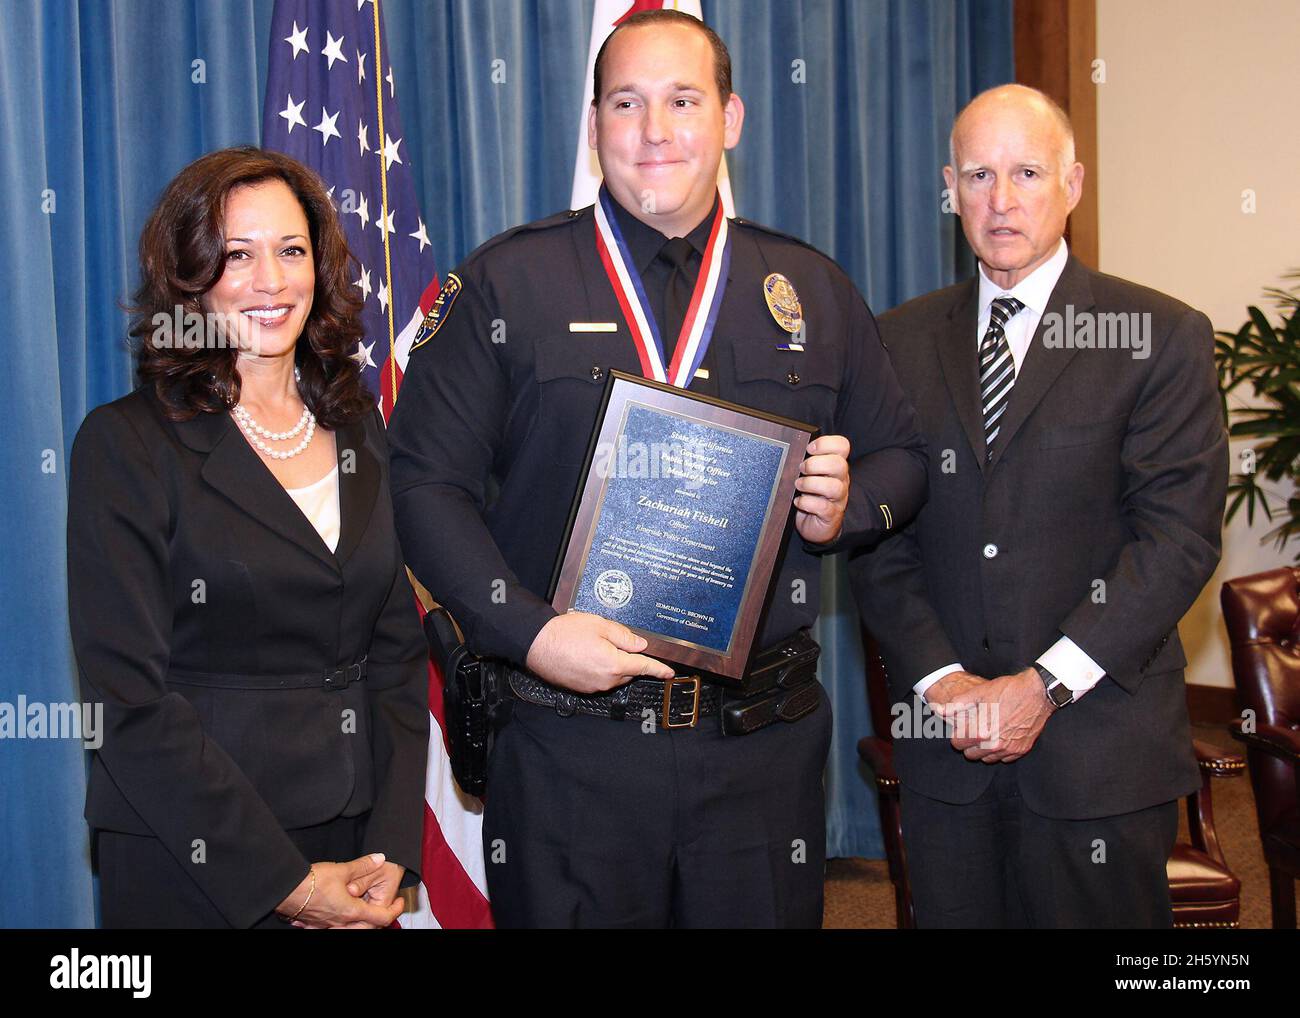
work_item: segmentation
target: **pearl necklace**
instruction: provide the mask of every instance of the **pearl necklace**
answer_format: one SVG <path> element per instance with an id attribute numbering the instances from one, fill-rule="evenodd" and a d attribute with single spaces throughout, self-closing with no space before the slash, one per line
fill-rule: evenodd
<path id="1" fill-rule="evenodd" d="M 297 424 L 290 430 L 282 432 L 273 432 L 259 425 L 242 405 L 236 404 L 232 409 L 232 415 L 253 445 L 266 456 L 274 459 L 283 460 L 297 456 L 307 448 L 313 437 L 316 425 L 316 418 L 306 406 Z M 285 441 L 294 437 L 305 428 L 306 434 L 294 448 L 284 451 L 274 450 L 262 441 L 262 436 L 273 441 Z"/>
<path id="2" fill-rule="evenodd" d="M 292 429 L 282 432 L 272 432 L 258 424 L 247 410 L 242 405 L 238 404 L 233 409 L 233 413 L 241 422 L 257 434 L 271 441 L 284 441 L 296 437 L 307 424 L 312 415 L 305 405 L 302 414 L 296 425 Z"/>

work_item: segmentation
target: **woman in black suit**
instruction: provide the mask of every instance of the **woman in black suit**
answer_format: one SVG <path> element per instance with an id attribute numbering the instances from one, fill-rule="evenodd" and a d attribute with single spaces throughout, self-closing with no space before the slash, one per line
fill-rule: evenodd
<path id="1" fill-rule="evenodd" d="M 85 700 L 104 704 L 104 739 L 90 770 L 86 816 L 95 833 L 103 925 L 166 927 L 385 927 L 402 911 L 398 887 L 418 879 L 428 727 L 425 646 L 393 527 L 384 427 L 351 354 L 361 331 L 345 239 L 321 180 L 292 158 L 243 147 L 210 153 L 189 166 L 169 185 L 143 231 L 132 331 L 138 342 L 138 390 L 89 414 L 73 446 L 68 536 L 71 629 Z"/>

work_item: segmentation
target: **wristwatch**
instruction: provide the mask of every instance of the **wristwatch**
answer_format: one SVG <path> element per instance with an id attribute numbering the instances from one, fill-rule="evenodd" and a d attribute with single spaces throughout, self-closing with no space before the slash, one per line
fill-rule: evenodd
<path id="1" fill-rule="evenodd" d="M 1056 710 L 1074 702 L 1074 692 L 1068 687 L 1055 675 L 1039 663 L 1035 663 L 1032 667 L 1036 670 L 1044 685 L 1047 698 Z"/>

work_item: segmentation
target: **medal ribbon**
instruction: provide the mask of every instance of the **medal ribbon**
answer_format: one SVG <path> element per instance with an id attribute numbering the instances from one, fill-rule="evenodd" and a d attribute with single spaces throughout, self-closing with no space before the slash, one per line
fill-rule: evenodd
<path id="1" fill-rule="evenodd" d="M 723 206 L 719 201 L 697 281 L 681 328 L 671 364 L 665 370 L 663 346 L 658 324 L 647 300 L 639 274 L 629 270 L 630 256 L 618 226 L 607 189 L 602 186 L 595 207 L 597 250 L 632 336 L 644 377 L 686 389 L 697 370 L 711 341 L 726 285 L 731 253 L 730 234 Z"/>

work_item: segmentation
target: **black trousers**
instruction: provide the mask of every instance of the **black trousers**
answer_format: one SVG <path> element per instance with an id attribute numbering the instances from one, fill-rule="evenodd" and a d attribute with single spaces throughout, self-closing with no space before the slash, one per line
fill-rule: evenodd
<path id="1" fill-rule="evenodd" d="M 157 838 L 102 830 L 95 830 L 97 869 L 100 879 L 101 928 L 122 929 L 231 929 L 218 908 Z M 353 817 L 341 817 L 320 825 L 285 832 L 310 862 L 346 861 L 359 857 L 368 813 Z M 271 912 L 253 927 L 259 929 L 296 929 Z"/>
<path id="2" fill-rule="evenodd" d="M 495 922 L 501 928 L 819 927 L 822 919 L 825 846 L 825 807 L 822 777 L 831 735 L 831 708 L 823 690 L 819 709 L 794 724 L 777 723 L 747 736 L 723 736 L 718 717 L 703 718 L 694 729 L 644 731 L 641 721 L 558 715 L 552 710 L 517 701 L 513 717 L 499 735 L 490 760 L 483 834 L 488 883 Z"/>
<path id="3" fill-rule="evenodd" d="M 987 765 L 998 769 L 989 789 L 972 804 L 956 805 L 940 802 L 903 787 L 900 802 L 903 837 L 918 928 L 1169 928 L 1173 922 L 1165 867 L 1179 829 L 1176 801 L 1117 816 L 1078 820 L 1044 818 L 1027 808 L 1018 791 L 1015 763 Z"/>

